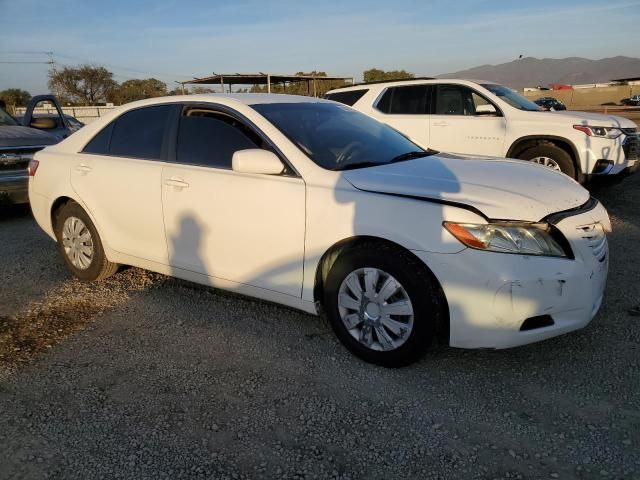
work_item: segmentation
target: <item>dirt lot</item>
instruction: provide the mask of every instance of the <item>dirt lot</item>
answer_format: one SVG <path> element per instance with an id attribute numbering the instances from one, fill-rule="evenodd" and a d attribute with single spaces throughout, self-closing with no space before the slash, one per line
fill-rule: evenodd
<path id="1" fill-rule="evenodd" d="M 356 360 L 339 345 L 321 320 L 292 310 L 199 287 L 131 268 L 100 284 L 83 284 L 71 279 L 58 259 L 54 244 L 37 228 L 26 209 L 13 209 L 0 212 L 0 464 L 0 478 L 344 478 L 625 478 L 640 478 L 640 318 L 628 316 L 627 309 L 640 303 L 640 174 L 623 182 L 595 192 L 611 212 L 615 231 L 610 237 L 611 267 L 606 302 L 589 328 L 551 341 L 507 351 L 464 351 L 440 347 L 418 364 L 401 370 L 381 369 Z"/>

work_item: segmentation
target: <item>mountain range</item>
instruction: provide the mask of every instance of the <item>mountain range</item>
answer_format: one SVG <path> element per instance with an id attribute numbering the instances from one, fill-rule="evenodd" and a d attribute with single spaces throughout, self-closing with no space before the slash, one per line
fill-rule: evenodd
<path id="1" fill-rule="evenodd" d="M 617 56 L 598 60 L 576 57 L 572 57 L 560 59 L 527 57 L 505 63 L 494 65 L 484 65 L 448 74 L 438 75 L 438 78 L 461 78 L 476 79 L 492 81 L 515 88 L 542 86 L 547 86 L 553 83 L 572 84 L 583 84 L 605 82 L 614 79 L 629 77 L 640 77 L 640 58 Z"/>

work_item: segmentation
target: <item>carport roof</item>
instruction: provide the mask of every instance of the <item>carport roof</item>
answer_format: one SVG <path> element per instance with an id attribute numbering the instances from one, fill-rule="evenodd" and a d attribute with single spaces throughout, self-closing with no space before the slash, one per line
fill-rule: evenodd
<path id="1" fill-rule="evenodd" d="M 327 76 L 301 75 L 294 75 L 272 74 L 260 72 L 261 73 L 245 74 L 236 73 L 232 74 L 215 74 L 211 76 L 184 81 L 179 83 L 186 84 L 219 84 L 264 85 L 278 83 L 311 81 L 315 80 L 328 81 L 342 80 L 346 81 L 350 80 L 353 82 L 353 77 Z"/>

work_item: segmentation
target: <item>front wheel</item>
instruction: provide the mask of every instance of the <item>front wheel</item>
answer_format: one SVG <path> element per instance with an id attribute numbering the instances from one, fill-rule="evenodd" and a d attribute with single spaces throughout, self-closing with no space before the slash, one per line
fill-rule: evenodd
<path id="1" fill-rule="evenodd" d="M 55 223 L 55 231 L 58 249 L 68 269 L 79 279 L 85 281 L 101 280 L 112 275 L 117 271 L 118 265 L 111 262 L 107 259 L 98 232 L 85 211 L 76 202 L 68 202 L 57 213 Z"/>
<path id="2" fill-rule="evenodd" d="M 530 161 L 564 173 L 570 177 L 576 179 L 576 171 L 571 156 L 564 150 L 552 144 L 541 144 L 527 149 L 519 155 L 519 159 Z"/>
<path id="3" fill-rule="evenodd" d="M 330 323 L 339 340 L 354 354 L 368 362 L 388 367 L 400 367 L 414 362 L 426 352 L 432 341 L 437 328 L 444 318 L 445 304 L 439 285 L 433 276 L 419 260 L 408 253 L 383 244 L 371 243 L 353 247 L 340 255 L 327 276 L 324 303 Z"/>

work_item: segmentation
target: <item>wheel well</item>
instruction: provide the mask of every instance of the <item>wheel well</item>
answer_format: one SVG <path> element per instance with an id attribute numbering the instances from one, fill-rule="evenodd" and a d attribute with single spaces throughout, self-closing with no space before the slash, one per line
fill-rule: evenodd
<path id="1" fill-rule="evenodd" d="M 562 149 L 569 155 L 573 162 L 576 173 L 579 174 L 582 172 L 578 160 L 578 154 L 573 144 L 567 140 L 559 137 L 535 136 L 537 137 L 525 137 L 517 140 L 512 144 L 507 153 L 507 157 L 512 158 L 516 158 L 525 151 L 530 148 L 541 145 L 552 145 Z"/>
<path id="2" fill-rule="evenodd" d="M 437 278 L 424 262 L 409 250 L 402 246 L 394 242 L 377 237 L 369 236 L 357 236 L 341 240 L 328 249 L 321 258 L 316 269 L 314 288 L 314 302 L 318 306 L 320 311 L 323 309 L 324 285 L 329 272 L 335 263 L 341 255 L 346 253 L 351 249 L 365 243 L 369 244 L 374 243 L 378 243 L 402 251 L 415 259 L 419 269 L 423 268 L 426 273 L 433 278 L 438 286 L 445 310 L 441 324 L 436 326 L 436 337 L 442 343 L 449 344 L 449 308 L 446 296 Z"/>
<path id="3" fill-rule="evenodd" d="M 51 224 L 53 229 L 55 230 L 55 224 L 58 213 L 63 206 L 70 202 L 74 202 L 73 198 L 67 197 L 60 197 L 55 200 L 52 206 L 51 211 Z"/>

